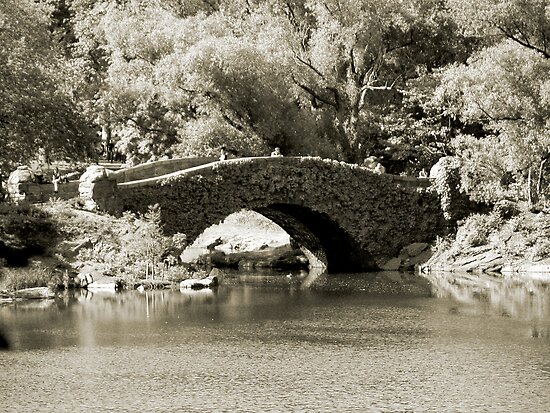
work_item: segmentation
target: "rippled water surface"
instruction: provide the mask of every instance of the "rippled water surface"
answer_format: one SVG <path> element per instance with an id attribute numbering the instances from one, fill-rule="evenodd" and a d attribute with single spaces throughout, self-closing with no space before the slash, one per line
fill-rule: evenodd
<path id="1" fill-rule="evenodd" d="M 159 291 L 92 294 L 0 307 L 1 323 L 12 345 L 12 350 L 0 352 L 0 410 L 8 412 L 87 412 L 116 411 L 139 412 L 271 411 L 394 412 L 550 412 L 550 288 L 533 282 L 523 286 L 488 278 L 479 283 L 467 278 L 432 275 L 429 280 L 405 274 L 382 273 L 320 277 L 314 281 L 280 276 L 230 275 L 216 291 Z"/>

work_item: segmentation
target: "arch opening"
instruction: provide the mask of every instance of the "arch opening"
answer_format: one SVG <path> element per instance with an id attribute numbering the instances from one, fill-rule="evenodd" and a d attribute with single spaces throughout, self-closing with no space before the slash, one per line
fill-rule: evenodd
<path id="1" fill-rule="evenodd" d="M 327 215 L 314 211 L 309 208 L 293 204 L 273 204 L 267 207 L 253 209 L 277 224 L 287 232 L 296 243 L 310 251 L 319 261 L 325 264 L 328 273 L 341 273 L 374 270 L 378 268 L 371 254 L 363 249 L 343 230 L 332 220 Z"/>
<path id="2" fill-rule="evenodd" d="M 243 209 L 228 215 L 222 220 L 204 229 L 183 252 L 180 257 L 185 264 L 203 264 L 221 267 L 227 267 L 268 271 L 274 270 L 295 271 L 307 270 L 309 263 L 301 250 L 292 243 L 290 235 L 276 223 L 256 211 L 248 209 Z"/>

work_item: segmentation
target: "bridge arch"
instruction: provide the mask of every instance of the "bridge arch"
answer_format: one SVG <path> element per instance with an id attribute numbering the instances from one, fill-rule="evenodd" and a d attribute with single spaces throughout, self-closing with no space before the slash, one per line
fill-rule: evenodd
<path id="1" fill-rule="evenodd" d="M 347 272 L 371 270 L 398 254 L 402 247 L 411 243 L 433 240 L 444 224 L 437 195 L 426 189 L 425 181 L 416 181 L 390 175 L 378 175 L 364 168 L 340 162 L 309 157 L 305 158 L 248 158 L 212 163 L 158 177 L 118 184 L 118 196 L 126 210 L 145 212 L 149 204 L 160 204 L 164 229 L 167 234 L 182 232 L 192 241 L 211 225 L 219 223 L 229 215 L 243 209 L 254 210 L 280 225 L 299 244 L 327 265 L 329 272 Z"/>
<path id="2" fill-rule="evenodd" d="M 376 264 L 371 254 L 359 246 L 352 237 L 327 215 L 304 206 L 292 204 L 275 204 L 254 210 L 274 222 L 286 231 L 294 242 L 299 246 L 308 258 L 310 263 L 317 266 L 321 264 L 326 267 L 329 273 L 341 273 L 357 271 L 358 268 L 367 268 L 372 269 L 376 268 Z"/>

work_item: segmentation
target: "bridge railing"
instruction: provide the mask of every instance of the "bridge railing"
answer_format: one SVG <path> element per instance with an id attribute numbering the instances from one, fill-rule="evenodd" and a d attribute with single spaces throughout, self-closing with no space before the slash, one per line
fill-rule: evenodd
<path id="1" fill-rule="evenodd" d="M 310 159 L 314 158 L 321 161 L 332 162 L 337 162 L 348 167 L 367 170 L 368 168 L 354 164 L 349 164 L 333 160 L 310 157 L 291 156 L 279 157 L 267 157 L 251 157 L 235 158 L 223 161 L 218 161 L 214 158 L 195 158 L 205 161 L 201 163 L 198 160 L 195 165 L 190 167 L 185 168 L 175 169 L 178 164 L 178 160 L 173 160 L 171 164 L 165 164 L 170 167 L 161 166 L 155 169 L 152 163 L 148 170 L 145 168 L 148 164 L 141 165 L 135 168 L 143 167 L 139 173 L 127 176 L 134 176 L 139 178 L 132 180 L 128 179 L 122 180 L 117 178 L 118 185 L 125 188 L 145 186 L 151 185 L 158 181 L 182 175 L 208 174 L 213 173 L 213 167 L 222 163 L 226 164 L 247 162 L 262 163 L 293 163 L 302 159 Z M 430 179 L 388 174 L 381 174 L 401 186 L 409 188 L 428 188 L 431 184 Z M 154 170 L 154 174 L 147 175 L 145 174 Z M 161 175 L 164 170 L 169 170 L 171 171 Z M 174 168 L 173 172 L 170 168 Z M 182 165 L 187 165 L 183 162 Z"/>
<path id="2" fill-rule="evenodd" d="M 163 160 L 138 165 L 113 172 L 110 176 L 115 179 L 118 183 L 122 183 L 141 180 L 165 175 L 176 171 L 183 170 L 210 163 L 216 161 L 217 159 L 213 157 L 190 157 L 188 158 L 182 158 Z"/>

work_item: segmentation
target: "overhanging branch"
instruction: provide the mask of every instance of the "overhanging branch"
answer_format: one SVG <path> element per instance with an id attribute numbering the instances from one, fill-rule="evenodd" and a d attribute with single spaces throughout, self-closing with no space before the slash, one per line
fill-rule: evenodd
<path id="1" fill-rule="evenodd" d="M 512 33 L 501 26 L 497 25 L 496 28 L 502 32 L 506 37 L 519 44 L 529 49 L 537 52 L 543 55 L 546 59 L 550 58 L 550 54 L 548 51 L 531 44 L 528 40 L 523 40 L 516 36 Z"/>
<path id="2" fill-rule="evenodd" d="M 306 61 L 300 57 L 295 53 L 294 52 L 294 57 L 297 61 L 301 63 L 310 69 L 315 73 L 322 78 L 324 78 L 324 76 L 318 69 L 314 67 L 310 61 Z"/>
<path id="3" fill-rule="evenodd" d="M 323 96 L 308 86 L 300 83 L 294 78 L 292 78 L 296 85 L 306 92 L 310 95 L 312 104 L 314 108 L 321 108 L 323 103 L 333 107 L 338 110 L 339 106 L 337 99 L 337 93 L 336 89 L 332 88 L 326 88 L 334 93 L 335 100 L 333 101 Z"/>

